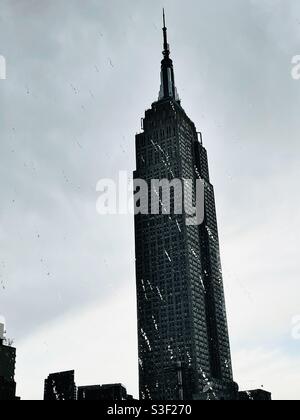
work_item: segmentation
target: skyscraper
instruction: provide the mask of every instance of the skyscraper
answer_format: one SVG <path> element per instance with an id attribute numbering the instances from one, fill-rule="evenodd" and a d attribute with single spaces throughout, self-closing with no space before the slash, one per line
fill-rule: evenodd
<path id="1" fill-rule="evenodd" d="M 0 323 L 0 401 L 15 400 L 17 399 L 15 394 L 16 392 L 16 384 L 14 379 L 15 371 L 16 349 L 6 342 L 4 335 L 4 325 Z"/>
<path id="2" fill-rule="evenodd" d="M 161 86 L 158 100 L 146 112 L 143 121 L 143 131 L 136 136 L 136 158 L 137 168 L 134 174 L 134 179 L 144 179 L 152 192 L 162 196 L 161 192 L 151 190 L 151 180 L 156 179 L 181 180 L 188 179 L 196 183 L 196 179 L 202 179 L 205 185 L 204 212 L 204 221 L 200 226 L 187 224 L 187 214 L 185 210 L 180 214 L 140 214 L 135 215 L 136 271 L 138 322 L 139 366 L 140 398 L 156 400 L 220 399 L 237 399 L 237 385 L 233 382 L 233 378 L 220 257 L 214 190 L 210 180 L 207 153 L 202 142 L 202 136 L 198 133 L 194 124 L 185 113 L 176 89 L 173 63 L 170 57 L 170 53 L 164 14 L 163 40 L 163 59 L 161 65 Z M 171 196 L 174 202 L 174 192 Z"/>

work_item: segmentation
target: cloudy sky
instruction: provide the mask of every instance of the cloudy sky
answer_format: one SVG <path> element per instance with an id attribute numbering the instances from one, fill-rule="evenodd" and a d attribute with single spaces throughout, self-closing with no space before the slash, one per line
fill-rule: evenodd
<path id="1" fill-rule="evenodd" d="M 275 399 L 300 399 L 300 343 L 293 329 L 293 319 L 300 315 L 300 294 L 299 223 L 300 83 L 291 77 L 292 57 L 300 54 L 300 3 L 296 0 L 170 0 L 149 2 L 144 0 L 2 0 L 0 8 L 0 53 L 7 61 L 7 80 L 0 80 L 0 285 L 0 316 L 5 318 L 9 337 L 14 338 L 17 349 L 17 371 L 18 393 L 25 399 L 41 399 L 43 395 L 43 380 L 51 372 L 75 368 L 77 385 L 122 382 L 137 396 L 137 359 L 133 221 L 131 216 L 99 216 L 96 211 L 96 182 L 102 178 L 117 178 L 119 170 L 133 171 L 134 167 L 134 136 L 140 129 L 140 118 L 158 95 L 161 52 L 161 7 L 166 6 L 170 40 L 178 90 L 184 108 L 202 132 L 209 155 L 212 180 L 216 189 L 223 267 L 235 378 L 242 389 L 265 388 L 272 391 Z"/>

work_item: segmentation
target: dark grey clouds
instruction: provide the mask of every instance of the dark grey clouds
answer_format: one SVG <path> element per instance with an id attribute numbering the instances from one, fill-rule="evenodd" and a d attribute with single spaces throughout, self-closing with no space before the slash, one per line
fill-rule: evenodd
<path id="1" fill-rule="evenodd" d="M 69 312 L 80 311 L 96 302 L 103 302 L 120 288 L 134 282 L 133 224 L 130 217 L 102 218 L 96 214 L 96 184 L 99 178 L 116 177 L 118 170 L 134 170 L 134 137 L 145 109 L 158 97 L 161 53 L 161 2 L 127 0 L 98 1 L 64 0 L 2 0 L 0 11 L 0 53 L 7 58 L 7 81 L 0 81 L 0 189 L 2 198 L 0 208 L 0 313 L 6 316 L 10 333 L 18 340 L 30 337 L 34 330 Z M 283 348 L 287 355 L 294 354 L 295 345 L 290 338 L 290 320 L 300 309 L 297 301 L 299 264 L 297 256 L 299 224 L 298 180 L 299 176 L 299 101 L 300 83 L 291 79 L 291 57 L 300 53 L 300 6 L 293 0 L 275 0 L 181 1 L 165 1 L 172 55 L 178 89 L 184 107 L 203 134 L 210 158 L 212 179 L 216 188 L 228 309 L 235 351 L 253 344 Z"/>

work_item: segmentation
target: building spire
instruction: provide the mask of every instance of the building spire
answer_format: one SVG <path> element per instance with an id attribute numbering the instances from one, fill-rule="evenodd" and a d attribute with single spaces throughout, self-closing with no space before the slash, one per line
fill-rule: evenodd
<path id="1" fill-rule="evenodd" d="M 161 65 L 161 86 L 159 96 L 159 100 L 167 99 L 171 99 L 175 100 L 179 102 L 179 99 L 175 85 L 175 79 L 174 74 L 173 63 L 170 57 L 170 49 L 167 36 L 166 17 L 165 13 L 165 9 L 163 9 L 163 59 Z"/>
<path id="2" fill-rule="evenodd" d="M 165 18 L 165 9 L 163 9 L 163 30 L 164 46 L 163 55 L 168 57 L 170 55 L 170 51 L 168 42 L 167 37 L 166 16 Z"/>

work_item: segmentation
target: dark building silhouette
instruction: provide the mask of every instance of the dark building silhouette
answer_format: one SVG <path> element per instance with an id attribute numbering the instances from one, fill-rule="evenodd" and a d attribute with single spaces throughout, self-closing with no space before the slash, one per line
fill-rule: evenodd
<path id="1" fill-rule="evenodd" d="M 104 385 L 86 386 L 78 387 L 77 399 L 80 401 L 113 401 L 130 400 L 134 399 L 129 394 L 128 396 L 126 388 L 120 384 L 110 384 L 108 385 Z"/>
<path id="2" fill-rule="evenodd" d="M 0 323 L 0 401 L 17 400 L 16 393 L 16 384 L 14 379 L 15 373 L 16 349 L 10 345 L 7 341 L 4 336 L 4 325 Z"/>
<path id="3" fill-rule="evenodd" d="M 195 184 L 197 179 L 203 179 L 205 186 L 205 220 L 200 226 L 194 225 L 188 226 L 186 213 L 166 215 L 161 211 L 159 215 L 149 215 L 139 214 L 135 216 L 136 273 L 138 316 L 139 371 L 140 391 L 140 398 L 156 400 L 221 399 L 237 399 L 238 388 L 233 378 L 220 257 L 214 190 L 210 180 L 207 152 L 202 143 L 202 136 L 198 134 L 194 124 L 185 113 L 178 96 L 164 18 L 164 47 L 161 68 L 161 86 L 159 98 L 145 114 L 142 125 L 144 130 L 136 136 L 136 157 L 137 167 L 133 178 L 146 180 L 150 189 L 151 179 L 191 179 Z"/>
<path id="4" fill-rule="evenodd" d="M 258 390 L 245 391 L 239 392 L 239 400 L 242 401 L 271 401 L 272 399 L 272 395 L 271 393 L 260 389 Z"/>
<path id="5" fill-rule="evenodd" d="M 44 401 L 63 401 L 76 400 L 76 387 L 74 377 L 74 371 L 68 371 L 64 372 L 50 374 L 45 381 L 44 394 Z"/>

